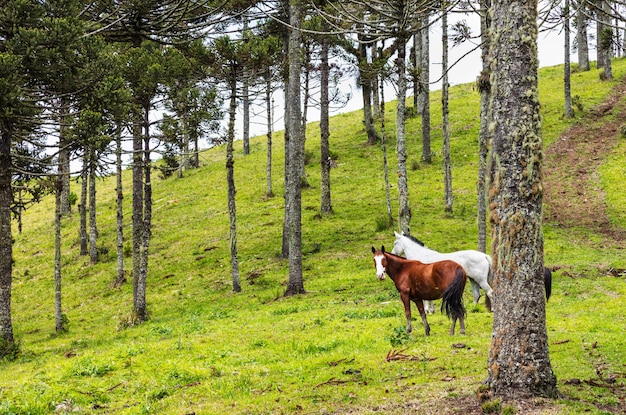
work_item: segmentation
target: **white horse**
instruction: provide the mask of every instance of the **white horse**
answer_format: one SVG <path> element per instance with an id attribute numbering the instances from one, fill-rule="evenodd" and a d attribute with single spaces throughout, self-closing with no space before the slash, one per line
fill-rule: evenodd
<path id="1" fill-rule="evenodd" d="M 425 247 L 423 243 L 414 237 L 394 232 L 396 238 L 392 252 L 393 254 L 400 255 L 404 254 L 407 259 L 416 260 L 425 263 L 430 263 L 445 260 L 452 260 L 458 263 L 465 269 L 467 276 L 471 282 L 474 301 L 475 305 L 479 300 L 481 295 L 480 288 L 484 290 L 487 296 L 492 300 L 492 289 L 487 281 L 490 276 L 492 260 L 490 256 L 482 252 L 475 250 L 466 250 L 447 253 L 440 253 Z M 434 311 L 434 306 L 432 302 L 425 304 L 432 314 Z"/>

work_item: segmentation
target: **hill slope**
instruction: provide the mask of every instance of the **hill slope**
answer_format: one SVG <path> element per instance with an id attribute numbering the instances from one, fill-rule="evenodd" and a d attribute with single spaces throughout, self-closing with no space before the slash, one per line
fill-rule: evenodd
<path id="1" fill-rule="evenodd" d="M 63 223 L 64 310 L 70 323 L 68 334 L 54 334 L 52 204 L 50 197 L 26 213 L 23 235 L 16 235 L 13 303 L 15 332 L 24 352 L 15 362 L 0 362 L 0 414 L 70 412 L 131 414 L 300 413 L 429 413 L 480 412 L 480 403 L 473 398 L 486 374 L 491 317 L 482 304 L 469 307 L 467 336 L 447 337 L 448 321 L 440 315 L 429 316 L 432 337 L 424 338 L 417 322 L 412 336 L 404 334 L 404 316 L 394 287 L 375 278 L 369 246 L 393 243 L 393 230 L 378 230 L 377 222 L 386 216 L 381 148 L 366 146 L 359 112 L 334 116 L 331 123 L 331 150 L 337 161 L 331 180 L 334 216 L 319 216 L 319 125 L 309 124 L 307 150 L 313 155 L 307 167 L 311 187 L 303 193 L 303 223 L 305 296 L 282 298 L 288 265 L 279 259 L 283 197 L 265 198 L 265 143 L 262 137 L 252 143 L 252 154 L 243 158 L 238 146 L 236 173 L 240 265 L 244 284 L 243 294 L 231 293 L 224 148 L 216 148 L 201 155 L 202 168 L 187 172 L 184 178 L 154 182 L 154 230 L 148 278 L 149 323 L 129 328 L 132 284 L 115 289 L 114 179 L 106 178 L 99 184 L 98 196 L 101 262 L 95 265 L 77 254 L 78 217 L 73 215 Z M 624 327 L 623 303 L 626 292 L 623 281 L 610 273 L 626 267 L 619 232 L 608 233 L 580 222 L 562 224 L 549 216 L 545 226 L 546 264 L 565 269 L 556 275 L 548 318 L 552 362 L 562 390 L 570 397 L 559 402 L 537 401 L 522 413 L 595 413 L 618 410 L 624 399 L 623 357 L 624 337 L 614 327 Z M 441 164 L 441 131 L 433 124 L 433 165 L 419 164 L 420 119 L 410 119 L 406 129 L 413 168 L 409 174 L 414 233 L 439 251 L 475 248 L 477 239 L 475 190 L 478 114 L 478 95 L 471 84 L 451 89 L 451 104 L 454 215 L 444 214 Z M 562 67 L 541 69 L 540 92 L 547 157 L 547 183 L 562 171 L 575 172 L 570 165 L 550 171 L 563 130 L 590 123 L 586 117 L 565 121 L 561 116 Z M 624 140 L 611 151 L 598 156 L 598 166 L 588 169 L 602 190 L 606 216 L 616 231 L 626 227 L 620 188 L 623 178 Z M 615 83 L 601 83 L 596 72 L 573 74 L 573 88 L 588 113 L 596 112 Z M 278 133 L 274 140 L 274 193 L 282 194 L 283 137 Z M 547 213 L 560 215 L 565 210 L 547 195 Z M 438 93 L 432 93 L 433 120 L 440 120 Z M 615 61 L 614 74 L 621 78 L 626 72 L 626 60 Z M 387 132 L 393 131 L 393 105 L 388 105 Z M 124 200 L 128 224 L 131 200 Z M 389 153 L 390 173 L 396 158 Z M 130 174 L 125 176 L 125 188 L 130 189 Z"/>

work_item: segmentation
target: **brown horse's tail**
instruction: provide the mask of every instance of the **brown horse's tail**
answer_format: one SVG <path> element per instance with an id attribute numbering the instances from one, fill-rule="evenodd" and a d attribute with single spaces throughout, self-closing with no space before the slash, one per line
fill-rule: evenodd
<path id="1" fill-rule="evenodd" d="M 455 272 L 455 276 L 453 280 L 442 295 L 442 299 L 441 312 L 446 314 L 449 318 L 452 317 L 461 318 L 465 316 L 466 312 L 462 299 L 466 282 L 466 273 L 462 267 L 458 266 Z"/>

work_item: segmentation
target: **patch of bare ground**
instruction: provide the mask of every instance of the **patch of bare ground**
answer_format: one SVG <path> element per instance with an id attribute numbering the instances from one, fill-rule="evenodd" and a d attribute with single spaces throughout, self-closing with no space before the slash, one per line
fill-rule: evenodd
<path id="1" fill-rule="evenodd" d="M 606 157 L 618 143 L 622 126 L 626 124 L 626 79 L 623 79 L 614 89 L 606 100 L 587 114 L 581 120 L 571 127 L 545 151 L 544 170 L 544 192 L 545 220 L 563 227 L 584 227 L 614 239 L 616 244 L 622 245 L 626 240 L 626 231 L 615 227 L 610 223 L 605 207 L 605 198 L 599 182 L 598 169 Z"/>

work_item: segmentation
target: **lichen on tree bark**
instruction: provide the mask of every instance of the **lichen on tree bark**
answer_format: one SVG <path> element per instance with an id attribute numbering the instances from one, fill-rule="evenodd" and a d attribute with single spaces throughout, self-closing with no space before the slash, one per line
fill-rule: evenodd
<path id="1" fill-rule="evenodd" d="M 537 2 L 506 1 L 493 4 L 493 15 L 491 61 L 491 111 L 492 160 L 489 175 L 490 180 L 489 201 L 492 242 L 494 289 L 493 311 L 494 315 L 492 341 L 489 359 L 487 384 L 495 394 L 510 396 L 518 394 L 537 396 L 556 396 L 556 380 L 551 367 L 548 348 L 543 280 L 542 181 L 541 169 L 543 156 L 537 84 Z"/>

